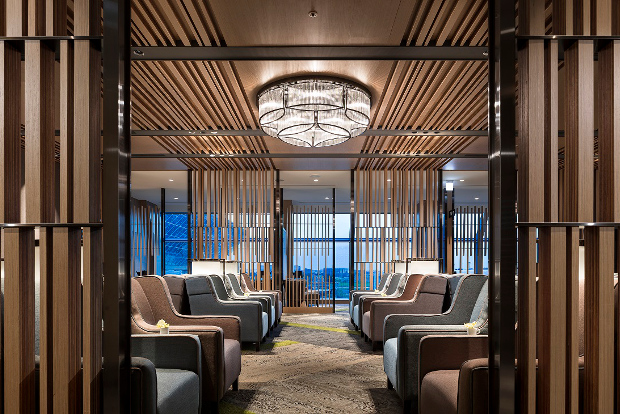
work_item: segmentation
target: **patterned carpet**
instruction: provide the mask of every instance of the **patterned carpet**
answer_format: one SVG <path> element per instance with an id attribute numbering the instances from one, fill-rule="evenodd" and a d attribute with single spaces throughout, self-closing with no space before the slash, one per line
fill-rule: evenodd
<path id="1" fill-rule="evenodd" d="M 341 308 L 334 314 L 320 314 L 284 315 L 281 323 L 267 342 L 262 345 L 260 352 L 254 352 L 252 347 L 244 347 L 239 392 L 229 391 L 220 405 L 220 411 L 226 414 L 249 413 L 263 414 L 270 413 L 395 413 L 402 410 L 401 402 L 395 392 L 386 389 L 386 379 L 382 366 L 382 352 L 372 352 L 370 344 L 364 342 L 351 325 L 347 309 Z"/>

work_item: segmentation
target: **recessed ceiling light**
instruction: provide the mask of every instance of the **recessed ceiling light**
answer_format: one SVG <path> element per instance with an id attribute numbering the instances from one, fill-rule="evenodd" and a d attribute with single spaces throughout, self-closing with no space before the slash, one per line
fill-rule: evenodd
<path id="1" fill-rule="evenodd" d="M 173 179 L 169 179 L 170 183 L 171 182 L 175 181 Z"/>
<path id="2" fill-rule="evenodd" d="M 174 200 L 178 200 L 179 198 L 178 197 L 174 197 Z"/>
<path id="3" fill-rule="evenodd" d="M 213 130 L 212 132 L 211 130 L 211 134 L 218 134 L 218 131 L 217 130 Z"/>
<path id="4" fill-rule="evenodd" d="M 389 178 L 386 180 L 389 182 L 391 182 L 391 179 Z"/>
<path id="5" fill-rule="evenodd" d="M 315 178 L 313 181 L 316 182 L 320 181 L 319 180 Z"/>
<path id="6" fill-rule="evenodd" d="M 326 200 L 329 200 L 329 197 L 325 197 Z"/>
<path id="7" fill-rule="evenodd" d="M 466 181 L 463 179 L 458 180 L 461 182 L 462 182 Z"/>
<path id="8" fill-rule="evenodd" d="M 208 156 L 212 157 L 215 157 L 215 154 L 211 154 Z"/>
<path id="9" fill-rule="evenodd" d="M 475 200 L 479 200 L 479 197 L 475 197 Z"/>
<path id="10" fill-rule="evenodd" d="M 316 18 L 318 16 L 318 12 L 317 12 L 313 10 L 308 13 L 309 17 L 314 18 Z"/>

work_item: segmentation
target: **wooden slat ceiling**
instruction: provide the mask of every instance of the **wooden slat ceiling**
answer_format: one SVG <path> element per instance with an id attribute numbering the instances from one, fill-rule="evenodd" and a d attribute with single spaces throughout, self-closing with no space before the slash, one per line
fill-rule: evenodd
<path id="1" fill-rule="evenodd" d="M 365 85 L 372 93 L 371 128 L 487 129 L 487 66 L 485 62 L 294 61 L 288 62 L 161 62 L 140 61 L 132 65 L 132 120 L 134 129 L 258 129 L 256 94 L 261 87 L 275 79 L 306 74 L 320 74 L 344 77 Z M 342 45 L 481 46 L 487 43 L 487 0 L 344 1 L 320 0 L 312 2 L 299 1 L 159 0 L 134 0 L 132 4 L 132 41 L 134 45 L 184 46 L 197 45 L 213 46 Z M 233 153 L 299 153 L 301 158 L 325 151 L 290 146 L 270 137 L 152 137 L 152 142 L 169 152 L 226 154 Z M 331 152 L 392 153 L 422 152 L 427 153 L 461 152 L 476 139 L 471 137 L 370 137 L 356 137 L 349 143 L 327 150 Z M 215 157 L 182 161 L 189 167 L 208 167 L 281 168 L 287 161 L 278 159 L 237 159 Z M 346 168 L 397 168 L 440 167 L 450 160 L 442 159 L 393 160 L 379 159 L 351 159 Z M 312 10 L 318 11 L 318 17 L 310 18 L 307 13 Z M 336 168 L 344 168 L 340 161 Z"/>

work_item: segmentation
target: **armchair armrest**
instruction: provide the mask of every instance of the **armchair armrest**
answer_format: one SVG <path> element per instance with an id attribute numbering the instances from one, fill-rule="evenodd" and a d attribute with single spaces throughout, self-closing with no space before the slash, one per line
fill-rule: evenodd
<path id="1" fill-rule="evenodd" d="M 419 355 L 419 378 L 423 378 L 429 372 L 440 370 L 459 370 L 465 362 L 473 359 L 488 358 L 488 335 L 464 336 L 462 335 L 454 336 L 432 335 L 423 337 L 420 342 Z"/>
<path id="2" fill-rule="evenodd" d="M 240 340 L 240 318 L 237 316 L 222 315 L 214 316 L 190 315 L 175 315 L 176 317 L 173 321 L 169 322 L 171 326 L 171 331 L 182 330 L 196 330 L 193 328 L 199 328 L 206 326 L 218 327 L 223 330 L 225 338 L 228 339 Z M 181 329 L 177 329 L 177 327 L 184 327 Z"/>
<path id="3" fill-rule="evenodd" d="M 450 313 L 446 313 L 442 314 L 391 314 L 385 318 L 383 327 L 384 331 L 384 342 L 391 338 L 397 337 L 401 327 L 411 325 L 431 325 L 435 326 L 448 325 L 461 325 L 467 322 L 469 322 Z M 461 328 L 465 329 L 462 325 Z"/>
<path id="4" fill-rule="evenodd" d="M 131 413 L 150 414 L 156 414 L 157 386 L 157 381 L 155 367 L 151 361 L 145 358 L 139 357 L 131 357 L 131 363 L 130 384 L 132 397 L 130 411 Z"/>
<path id="5" fill-rule="evenodd" d="M 166 335 L 138 334 L 132 335 L 131 348 L 131 352 L 132 356 L 145 358 L 151 361 L 156 368 L 180 369 L 194 372 L 201 377 L 201 345 L 198 336 L 187 334 L 172 334 Z"/>
<path id="6" fill-rule="evenodd" d="M 466 414 L 474 414 L 478 412 L 488 412 L 488 358 L 479 358 L 466 361 L 460 368 L 458 388 L 459 402 L 459 413 Z"/>

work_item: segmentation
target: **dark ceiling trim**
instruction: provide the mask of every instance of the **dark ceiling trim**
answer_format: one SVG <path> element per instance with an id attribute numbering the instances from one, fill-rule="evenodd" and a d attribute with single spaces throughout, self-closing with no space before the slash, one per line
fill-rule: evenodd
<path id="1" fill-rule="evenodd" d="M 185 159 L 192 158 L 196 159 L 203 158 L 217 159 L 252 158 L 302 158 L 323 159 L 344 158 L 351 159 L 368 158 L 399 159 L 428 158 L 451 158 L 484 159 L 488 158 L 488 154 L 477 153 L 439 154 L 392 154 L 370 153 L 257 153 L 235 154 L 185 154 L 163 153 L 143 154 L 132 154 L 131 158 L 138 159 Z"/>
<path id="2" fill-rule="evenodd" d="M 242 130 L 220 129 L 208 129 L 206 130 L 132 130 L 132 136 L 208 136 L 212 135 L 223 136 L 269 136 L 263 130 Z M 486 136 L 489 134 L 486 130 L 430 130 L 382 129 L 368 129 L 361 136 Z"/>
<path id="3" fill-rule="evenodd" d="M 191 61 L 195 60 L 206 61 L 281 61 L 324 60 L 334 61 L 339 60 L 395 60 L 412 61 L 416 60 L 451 61 L 461 60 L 474 61 L 487 61 L 488 48 L 479 46 L 268 46 L 246 47 L 180 46 L 139 46 L 132 48 L 132 60 L 138 61 L 153 60 L 159 60 L 172 61 L 176 60 Z"/>

